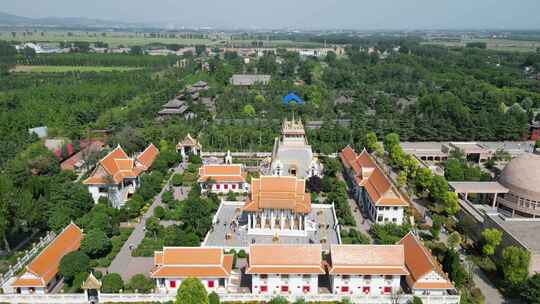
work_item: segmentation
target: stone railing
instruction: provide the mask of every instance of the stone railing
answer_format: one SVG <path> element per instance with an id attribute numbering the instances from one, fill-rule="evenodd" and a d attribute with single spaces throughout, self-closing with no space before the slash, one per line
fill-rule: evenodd
<path id="1" fill-rule="evenodd" d="M 56 237 L 55 233 L 51 231 L 45 236 L 40 238 L 40 241 L 36 244 L 35 244 L 31 250 L 27 251 L 23 257 L 17 259 L 17 263 L 14 265 L 10 265 L 9 270 L 5 273 L 0 275 L 0 287 L 6 292 L 4 285 L 22 268 L 34 257 L 36 256 L 41 249 L 47 245 Z"/>
<path id="2" fill-rule="evenodd" d="M 347 296 L 331 294 L 321 294 L 317 295 L 307 295 L 303 296 L 285 295 L 284 297 L 292 302 L 302 298 L 307 302 L 319 302 L 340 301 L 344 299 L 349 299 L 352 303 L 367 304 L 404 304 L 409 302 L 413 296 L 408 294 L 397 295 L 351 296 Z M 18 303 L 22 304 L 31 303 L 63 303 L 74 304 L 89 303 L 85 294 L 56 294 L 34 295 L 5 294 L 0 296 L 0 302 L 7 303 Z M 174 301 L 176 295 L 172 294 L 105 294 L 101 293 L 99 297 L 99 302 L 104 303 L 111 303 L 156 302 L 161 302 Z M 277 295 L 262 295 L 231 293 L 219 294 L 221 302 L 242 302 L 269 301 Z M 460 295 L 426 296 L 419 296 L 425 304 L 459 304 Z"/>

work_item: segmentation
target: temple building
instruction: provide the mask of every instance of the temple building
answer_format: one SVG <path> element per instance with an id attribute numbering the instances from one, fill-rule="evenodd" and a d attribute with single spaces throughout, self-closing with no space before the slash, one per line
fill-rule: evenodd
<path id="1" fill-rule="evenodd" d="M 115 208 L 120 208 L 130 197 L 140 185 L 140 174 L 148 170 L 151 166 L 159 154 L 159 150 L 151 143 L 146 149 L 134 158 L 128 156 L 120 145 L 100 160 L 96 168 L 92 173 L 83 183 L 88 186 L 88 189 L 95 203 L 97 203 L 101 197 L 107 198 Z"/>
<path id="2" fill-rule="evenodd" d="M 201 189 L 201 193 L 209 192 L 226 194 L 230 192 L 239 193 L 245 193 L 249 191 L 249 185 L 246 180 L 247 176 L 246 172 L 243 169 L 243 165 L 239 164 L 206 164 L 199 168 L 199 174 L 198 183 Z"/>
<path id="3" fill-rule="evenodd" d="M 304 179 L 299 179 L 293 176 L 262 176 L 258 178 L 251 179 L 251 194 L 244 206 L 243 211 L 247 214 L 248 230 L 248 234 L 278 235 L 302 236 L 306 236 L 308 223 L 307 216 L 311 210 L 311 196 L 306 192 Z"/>
<path id="4" fill-rule="evenodd" d="M 409 275 L 405 265 L 405 253 L 404 246 L 400 245 L 333 245 L 330 250 L 330 263 L 329 272 L 332 292 L 336 294 L 351 295 L 381 295 L 398 293 L 401 289 L 400 284 L 402 276 Z"/>
<path id="5" fill-rule="evenodd" d="M 275 139 L 270 169 L 272 175 L 283 176 L 296 176 L 300 178 L 308 178 L 314 176 L 320 176 L 322 173 L 322 167 L 319 161 L 314 157 L 311 146 L 308 143 L 303 125 L 300 120 L 296 121 L 294 118 L 290 121 L 286 120 L 282 123 L 281 136 Z"/>
<path id="6" fill-rule="evenodd" d="M 404 210 L 409 204 L 385 174 L 379 167 L 368 152 L 365 150 L 358 156 L 351 147 L 347 146 L 340 154 L 345 170 L 347 181 L 352 185 L 354 198 L 357 202 L 371 218 L 374 222 L 379 224 L 386 223 L 394 223 L 398 225 L 402 225 L 404 218 Z"/>
<path id="7" fill-rule="evenodd" d="M 267 294 L 274 295 L 278 294 L 289 295 L 314 295 L 318 294 L 318 277 L 325 274 L 322 258 L 322 245 L 280 245 L 269 244 L 265 245 L 251 245 L 249 249 L 249 263 L 245 273 L 251 275 L 252 294 Z"/>
<path id="8" fill-rule="evenodd" d="M 151 272 L 151 277 L 156 280 L 156 286 L 159 292 L 164 293 L 171 293 L 175 295 L 183 280 L 187 278 L 198 278 L 205 287 L 208 292 L 222 292 L 226 290 L 233 266 L 233 254 L 224 254 L 222 248 L 186 247 L 164 247 L 162 251 L 156 251 L 154 254 L 154 268 Z"/>
<path id="9" fill-rule="evenodd" d="M 409 273 L 406 277 L 406 282 L 414 295 L 444 295 L 448 293 L 456 293 L 455 288 L 450 280 L 444 272 L 440 265 L 426 248 L 421 243 L 418 237 L 410 232 L 397 243 L 404 246 L 405 254 L 405 263 Z"/>
<path id="10" fill-rule="evenodd" d="M 176 145 L 176 148 L 177 152 L 181 154 L 182 158 L 184 158 L 184 159 L 190 155 L 196 155 L 200 156 L 202 151 L 202 146 L 198 140 L 193 138 L 190 134 L 187 134 L 185 138 Z"/>
<path id="11" fill-rule="evenodd" d="M 72 223 L 63 229 L 53 241 L 38 255 L 27 265 L 25 271 L 15 280 L 11 286 L 18 294 L 43 294 L 51 292 L 58 283 L 62 281 L 62 277 L 59 273 L 59 265 L 62 258 L 67 254 L 78 250 L 83 236 L 83 232 L 76 224 Z"/>

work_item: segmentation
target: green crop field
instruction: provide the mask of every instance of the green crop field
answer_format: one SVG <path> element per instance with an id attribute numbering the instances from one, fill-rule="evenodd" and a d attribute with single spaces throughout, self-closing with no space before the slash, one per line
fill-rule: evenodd
<path id="1" fill-rule="evenodd" d="M 34 73 L 52 73 L 79 72 L 111 72 L 120 71 L 118 72 L 140 69 L 133 67 L 114 67 L 92 66 L 47 66 L 25 65 L 17 65 L 11 72 Z"/>
<path id="2" fill-rule="evenodd" d="M 231 40 L 229 36 L 224 35 L 220 36 L 209 36 L 209 38 L 191 38 L 189 34 L 181 33 L 172 34 L 163 32 L 163 36 L 158 38 L 149 37 L 148 33 L 146 34 L 134 32 L 94 32 L 72 31 L 48 31 L 18 32 L 14 32 L 6 30 L 0 30 L 0 40 L 16 41 L 22 43 L 27 42 L 50 43 L 57 44 L 61 42 L 74 41 L 80 41 L 93 43 L 98 41 L 106 43 L 111 47 L 125 46 L 129 47 L 137 45 L 141 46 L 151 44 L 177 44 L 189 46 L 200 45 L 205 45 L 211 47 L 218 47 L 227 45 L 232 45 L 240 47 L 247 47 L 252 45 L 255 40 Z M 304 47 L 308 48 L 321 47 L 322 43 L 310 42 L 299 42 L 288 40 L 270 40 L 262 42 L 264 47 Z"/>
<path id="3" fill-rule="evenodd" d="M 485 38 L 481 39 L 477 39 L 463 40 L 460 42 L 436 41 L 425 42 L 424 44 L 428 44 L 443 45 L 449 47 L 465 47 L 467 43 L 476 42 L 485 42 L 488 49 L 503 51 L 530 52 L 536 52 L 539 47 L 540 49 L 540 41 L 530 41 L 516 40 L 500 39 Z"/>

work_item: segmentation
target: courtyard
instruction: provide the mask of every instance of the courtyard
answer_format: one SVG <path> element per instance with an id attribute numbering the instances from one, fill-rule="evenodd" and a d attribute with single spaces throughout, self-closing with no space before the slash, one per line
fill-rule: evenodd
<path id="1" fill-rule="evenodd" d="M 326 248 L 333 244 L 340 244 L 338 224 L 333 205 L 328 205 L 314 204 L 311 211 L 308 215 L 308 221 L 315 223 L 315 229 L 308 229 L 307 236 L 281 236 L 277 237 L 270 235 L 248 235 L 247 228 L 247 220 L 243 219 L 242 212 L 243 202 L 231 202 L 223 201 L 215 215 L 213 221 L 213 225 L 206 237 L 202 245 L 208 247 L 222 247 L 232 249 L 245 249 L 251 244 L 321 244 Z"/>

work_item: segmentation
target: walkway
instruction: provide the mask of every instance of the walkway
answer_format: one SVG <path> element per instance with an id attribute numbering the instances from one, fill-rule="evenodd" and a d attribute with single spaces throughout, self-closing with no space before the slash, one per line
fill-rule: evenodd
<path id="1" fill-rule="evenodd" d="M 356 223 L 356 227 L 354 227 L 367 236 L 371 239 L 371 237 L 369 233 L 370 227 L 373 224 L 371 220 L 362 213 L 361 208 L 353 198 L 351 198 L 351 192 L 347 182 L 345 180 L 342 172 L 338 172 L 337 176 L 339 180 L 343 181 L 347 186 L 348 191 L 347 192 L 348 196 L 347 201 L 352 213 Z M 349 227 L 344 227 L 347 228 Z"/>
<path id="2" fill-rule="evenodd" d="M 131 253 L 133 249 L 137 248 L 144 238 L 145 234 L 145 227 L 147 219 L 153 216 L 154 209 L 158 206 L 162 205 L 161 198 L 162 194 L 169 188 L 170 182 L 170 177 L 169 179 L 161 191 L 155 198 L 152 204 L 136 225 L 130 236 L 112 262 L 108 269 L 109 273 L 119 273 L 124 281 L 129 280 L 132 276 L 138 273 L 148 274 L 153 266 L 153 257 L 132 257 Z M 181 164 L 174 169 L 175 173 L 183 173 L 186 164 Z M 186 197 L 188 191 L 184 191 Z"/>

